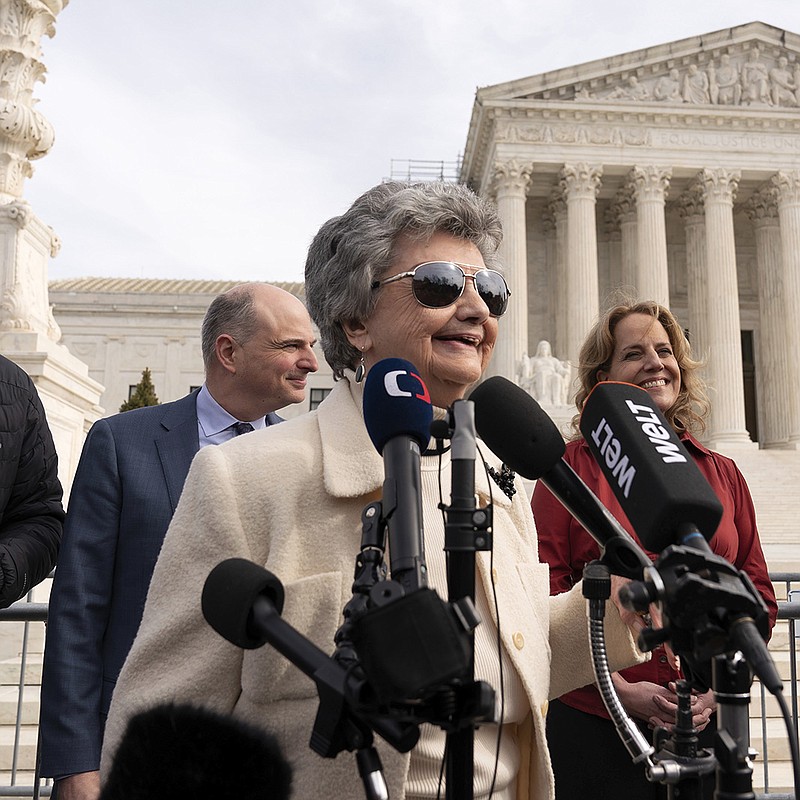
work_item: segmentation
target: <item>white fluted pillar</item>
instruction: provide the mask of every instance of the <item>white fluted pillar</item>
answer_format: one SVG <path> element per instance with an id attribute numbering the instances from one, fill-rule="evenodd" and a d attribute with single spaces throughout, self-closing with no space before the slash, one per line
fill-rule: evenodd
<path id="1" fill-rule="evenodd" d="M 567 242 L 566 287 L 568 300 L 566 350 L 565 356 L 573 365 L 577 365 L 579 349 L 587 332 L 597 319 L 599 311 L 597 238 L 596 227 L 596 199 L 603 167 L 582 163 L 563 167 L 561 175 L 565 193 L 567 209 Z"/>
<path id="2" fill-rule="evenodd" d="M 556 250 L 557 254 L 556 267 L 558 274 L 555 337 L 552 348 L 553 354 L 560 359 L 567 359 L 567 320 L 568 314 L 564 312 L 569 306 L 566 272 L 567 246 L 567 229 L 568 225 L 566 201 L 562 194 L 550 201 L 556 226 Z"/>
<path id="3" fill-rule="evenodd" d="M 621 234 L 618 205 L 613 204 L 606 207 L 604 222 L 608 248 L 607 253 L 609 265 L 608 275 L 609 281 L 609 288 L 614 289 L 622 285 L 622 253 Z"/>
<path id="4" fill-rule="evenodd" d="M 544 251 L 547 276 L 547 303 L 546 318 L 532 322 L 532 331 L 529 325 L 529 336 L 534 336 L 534 341 L 544 339 L 550 341 L 551 347 L 555 349 L 557 345 L 556 321 L 559 315 L 559 286 L 563 281 L 563 276 L 559 272 L 556 266 L 558 258 L 557 228 L 552 205 L 548 203 L 545 207 L 542 214 L 542 229 L 544 237 Z M 529 354 L 534 346 L 529 342 Z"/>
<path id="5" fill-rule="evenodd" d="M 633 185 L 627 181 L 616 194 L 615 205 L 618 209 L 621 244 L 621 285 L 623 289 L 638 296 L 637 277 L 638 251 L 638 238 L 636 204 L 633 194 Z"/>
<path id="6" fill-rule="evenodd" d="M 733 215 L 733 201 L 740 176 L 738 171 L 704 169 L 698 176 L 704 192 L 706 228 L 706 259 L 709 285 L 708 310 L 709 385 L 712 389 L 712 408 L 709 441 L 713 446 L 749 443 L 750 439 L 745 422 L 744 391 Z"/>
<path id="7" fill-rule="evenodd" d="M 759 437 L 761 448 L 785 447 L 788 439 L 788 428 L 784 405 L 789 392 L 785 331 L 786 316 L 783 293 L 781 239 L 777 205 L 777 188 L 773 185 L 756 192 L 746 205 L 745 210 L 754 227 L 759 291 L 758 382 L 759 412 Z"/>
<path id="8" fill-rule="evenodd" d="M 777 195 L 782 247 L 782 276 L 785 311 L 782 319 L 788 368 L 791 376 L 786 399 L 789 444 L 796 447 L 800 444 L 800 382 L 798 370 L 800 366 L 800 290 L 800 169 L 779 173 L 771 179 L 778 190 Z"/>
<path id="9" fill-rule="evenodd" d="M 498 211 L 503 227 L 503 238 L 500 248 L 500 256 L 504 265 L 506 277 L 512 292 L 508 309 L 500 322 L 498 338 L 493 357 L 487 374 L 500 375 L 510 380 L 514 380 L 521 357 L 528 347 L 528 301 L 527 278 L 526 215 L 526 199 L 532 168 L 530 163 L 509 160 L 495 164 L 494 179 L 494 188 Z"/>
<path id="10" fill-rule="evenodd" d="M 648 165 L 646 166 L 635 166 L 631 172 L 637 209 L 637 224 L 638 266 L 636 283 L 640 298 L 652 300 L 669 307 L 669 286 L 667 256 L 665 214 L 665 199 L 671 177 L 671 169 Z"/>
<path id="11" fill-rule="evenodd" d="M 700 185 L 696 184 L 681 196 L 678 203 L 678 210 L 684 222 L 687 274 L 688 318 L 689 336 L 695 358 L 706 360 L 708 356 L 708 290 L 706 254 L 706 239 L 703 190 Z"/>

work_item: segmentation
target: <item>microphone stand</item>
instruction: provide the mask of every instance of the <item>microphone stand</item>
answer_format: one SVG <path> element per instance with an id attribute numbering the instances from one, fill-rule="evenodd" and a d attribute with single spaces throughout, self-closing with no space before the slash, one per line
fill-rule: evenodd
<path id="1" fill-rule="evenodd" d="M 475 490 L 475 463 L 477 451 L 473 402 L 459 399 L 452 406 L 453 433 L 451 440 L 451 505 L 445 509 L 445 550 L 447 557 L 448 600 L 453 603 L 468 597 L 474 608 L 475 590 L 475 551 L 491 549 L 491 509 L 476 509 Z M 473 800 L 474 748 L 474 716 L 466 709 L 460 709 L 453 717 L 454 729 L 447 732 L 446 749 L 446 797 L 450 800 Z M 466 684 L 474 681 L 474 629 L 469 634 L 469 667 L 464 679 Z M 468 720 L 468 725 L 461 724 L 458 720 Z M 461 698 L 469 703 L 469 695 Z"/>

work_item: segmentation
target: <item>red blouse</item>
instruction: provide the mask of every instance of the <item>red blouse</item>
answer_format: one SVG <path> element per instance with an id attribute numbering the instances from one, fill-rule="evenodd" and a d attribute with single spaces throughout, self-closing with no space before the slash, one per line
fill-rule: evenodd
<path id="1" fill-rule="evenodd" d="M 682 434 L 681 439 L 722 503 L 724 511 L 719 527 L 710 542 L 711 549 L 748 575 L 766 602 L 769 611 L 770 625 L 774 625 L 777 615 L 777 604 L 757 531 L 754 506 L 744 478 L 732 459 L 707 449 L 689 434 Z M 549 564 L 551 595 L 567 591 L 581 579 L 584 565 L 600 556 L 599 546 L 543 484 L 538 482 L 534 490 L 532 506 L 538 534 L 540 559 Z M 564 458 L 633 537 L 639 541 L 612 490 L 583 440 L 576 440 L 567 444 Z M 621 675 L 630 682 L 643 680 L 663 685 L 681 676 L 668 665 L 663 649 L 658 648 L 649 662 L 621 671 Z M 609 718 L 597 688 L 591 684 L 560 697 L 562 702 L 578 710 Z M 654 561 L 658 554 L 647 553 Z"/>

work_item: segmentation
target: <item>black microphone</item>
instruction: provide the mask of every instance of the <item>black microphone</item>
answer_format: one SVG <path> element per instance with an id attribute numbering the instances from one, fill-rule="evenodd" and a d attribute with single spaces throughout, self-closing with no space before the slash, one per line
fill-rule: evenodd
<path id="1" fill-rule="evenodd" d="M 594 387 L 585 402 L 580 422 L 580 430 L 641 541 L 651 551 L 659 552 L 677 543 L 702 552 L 706 560 L 698 567 L 702 574 L 692 575 L 698 604 L 704 595 L 718 599 L 718 606 L 711 615 L 729 634 L 734 645 L 743 652 L 748 662 L 770 692 L 782 690 L 782 683 L 764 641 L 767 631 L 766 606 L 747 575 L 713 552 L 708 544 L 719 524 L 723 511 L 721 502 L 648 392 L 635 385 L 616 382 L 601 382 Z M 687 620 L 700 611 L 690 608 L 677 608 L 675 603 L 670 610 L 675 620 Z M 676 583 L 686 576 L 686 568 L 678 563 Z M 707 563 L 717 567 L 715 576 L 705 576 Z M 671 559 L 665 556 L 656 565 L 667 567 Z M 682 563 L 692 564 L 691 557 Z"/>
<path id="2" fill-rule="evenodd" d="M 172 800 L 177 797 L 191 797 L 200 800 L 217 800 L 224 797 L 235 797 L 244 800 L 289 800 L 292 772 L 274 737 L 250 724 L 206 709 L 187 705 L 167 704 L 148 709 L 131 718 L 115 754 L 108 777 L 101 791 L 100 800 Z"/>
<path id="3" fill-rule="evenodd" d="M 364 386 L 363 402 L 364 420 L 372 442 L 383 457 L 385 474 L 382 505 L 389 532 L 390 569 L 392 580 L 398 583 L 406 594 L 427 585 L 424 546 L 420 467 L 421 452 L 428 445 L 433 414 L 428 390 L 415 367 L 403 359 L 387 358 L 370 367 Z"/>
<path id="4" fill-rule="evenodd" d="M 494 453 L 514 471 L 531 480 L 541 480 L 602 548 L 604 561 L 615 574 L 637 579 L 642 577 L 643 568 L 651 566 L 650 560 L 627 532 L 563 458 L 565 450 L 564 440 L 552 420 L 529 394 L 505 378 L 496 376 L 487 380 L 474 390 L 470 397 L 475 406 L 475 420 L 478 433 Z"/>
<path id="5" fill-rule="evenodd" d="M 365 723 L 400 752 L 407 752 L 417 743 L 419 732 L 416 726 L 404 724 L 362 710 L 362 694 L 365 690 L 364 683 L 280 617 L 284 594 L 282 585 L 277 577 L 252 561 L 232 557 L 220 563 L 209 574 L 202 589 L 201 606 L 204 618 L 219 635 L 238 647 L 254 650 L 267 642 L 316 683 L 321 697 L 340 699 L 335 708 L 347 705 L 353 717 Z M 322 756 L 333 757 L 341 748 L 335 727 L 332 722 L 330 728 L 316 727 L 311 742 L 312 749 Z"/>
<path id="6" fill-rule="evenodd" d="M 671 426 L 645 390 L 635 385 L 610 381 L 598 383 L 586 399 L 580 421 L 580 431 L 644 546 L 653 552 L 659 552 L 679 541 L 679 528 L 691 524 L 709 541 L 716 530 L 723 512 L 721 503 Z"/>

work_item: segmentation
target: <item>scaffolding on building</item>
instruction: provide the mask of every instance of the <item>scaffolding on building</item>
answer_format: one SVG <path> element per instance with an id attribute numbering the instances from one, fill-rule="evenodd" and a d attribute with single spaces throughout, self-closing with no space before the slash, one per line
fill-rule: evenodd
<path id="1" fill-rule="evenodd" d="M 439 181 L 451 183 L 459 183 L 461 169 L 461 156 L 453 161 L 447 161 L 408 159 L 390 159 L 390 176 L 386 180 L 407 182 L 412 183 Z"/>

